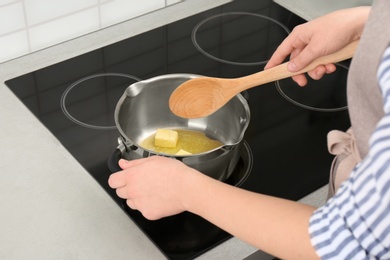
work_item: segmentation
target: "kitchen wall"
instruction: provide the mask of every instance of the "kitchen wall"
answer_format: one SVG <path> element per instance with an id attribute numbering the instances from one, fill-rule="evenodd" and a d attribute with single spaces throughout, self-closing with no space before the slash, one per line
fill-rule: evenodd
<path id="1" fill-rule="evenodd" d="M 65 41 L 69 40 L 112 25 L 168 6 L 184 0 L 149 0 L 145 1 L 125 0 L 0 0 L 0 63 Z"/>

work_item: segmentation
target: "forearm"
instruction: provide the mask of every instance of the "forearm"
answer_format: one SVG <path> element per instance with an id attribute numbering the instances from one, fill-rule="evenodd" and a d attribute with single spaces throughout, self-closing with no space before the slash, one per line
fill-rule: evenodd
<path id="1" fill-rule="evenodd" d="M 285 259 L 310 259 L 317 258 L 315 251 L 310 242 L 310 237 L 308 231 L 309 220 L 315 208 L 295 202 L 259 194 L 236 188 L 208 178 L 203 176 L 195 176 L 190 185 L 186 190 L 186 206 L 187 210 L 201 216 L 235 236 L 251 244 L 256 247 L 273 255 Z"/>

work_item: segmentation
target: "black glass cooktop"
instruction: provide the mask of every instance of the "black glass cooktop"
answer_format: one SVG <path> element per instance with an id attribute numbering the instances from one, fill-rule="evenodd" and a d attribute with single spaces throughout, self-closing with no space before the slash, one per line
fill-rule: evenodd
<path id="1" fill-rule="evenodd" d="M 137 81 L 168 73 L 189 73 L 221 77 L 239 77 L 262 70 L 266 62 L 278 45 L 295 25 L 303 21 L 271 1 L 239 0 L 161 27 L 156 29 L 7 81 L 6 84 L 28 108 L 53 134 L 164 254 L 168 259 L 192 259 L 226 240 L 230 235 L 195 215 L 185 213 L 155 221 L 148 221 L 137 211 L 130 210 L 108 185 L 107 180 L 111 172 L 107 164 L 116 148 L 119 135 L 114 122 L 114 112 L 117 101 L 127 87 Z M 255 88 L 243 93 L 248 100 L 251 112 L 251 122 L 245 134 L 241 157 L 234 174 L 227 182 L 245 189 L 293 200 L 297 200 L 325 185 L 328 180 L 328 172 L 332 158 L 327 152 L 326 135 L 332 129 L 346 130 L 350 125 L 346 105 L 345 86 L 348 67 L 340 65 L 336 73 L 328 75 L 319 81 L 311 81 L 306 88 L 300 88 L 289 79 Z"/>

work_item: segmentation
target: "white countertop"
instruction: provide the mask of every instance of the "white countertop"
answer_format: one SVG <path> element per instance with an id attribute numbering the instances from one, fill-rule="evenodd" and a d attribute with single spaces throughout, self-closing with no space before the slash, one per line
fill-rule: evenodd
<path id="1" fill-rule="evenodd" d="M 0 259 L 165 259 L 161 253 L 138 228 L 89 174 L 67 151 L 59 142 L 32 114 L 5 85 L 4 81 L 79 55 L 188 16 L 214 7 L 230 1 L 226 0 L 203 1 L 188 0 L 140 17 L 34 53 L 0 64 L 0 211 Z M 242 259 L 256 251 L 256 249 L 237 239 L 233 238 L 203 255 L 198 259 Z M 303 201 L 315 205 L 321 205 L 326 191 L 325 187 Z"/>

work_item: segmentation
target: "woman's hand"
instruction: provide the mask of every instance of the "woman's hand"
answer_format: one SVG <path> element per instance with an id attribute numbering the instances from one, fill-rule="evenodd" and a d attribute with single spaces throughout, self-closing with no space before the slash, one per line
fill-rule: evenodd
<path id="1" fill-rule="evenodd" d="M 334 12 L 295 27 L 291 33 L 280 45 L 270 59 L 265 67 L 267 69 L 282 63 L 290 55 L 290 60 L 288 65 L 288 69 L 293 72 L 298 71 L 307 65 L 316 58 L 330 54 L 342 48 L 351 42 L 360 39 L 366 19 L 367 20 L 370 9 L 371 8 L 367 6 L 334 11 Z M 326 64 L 317 67 L 308 73 L 310 77 L 316 80 L 320 79 L 324 74 L 334 72 L 337 67 L 333 64 Z M 305 86 L 308 82 L 304 74 L 293 76 L 293 80 L 301 86 Z"/>
<path id="2" fill-rule="evenodd" d="M 188 167 L 178 160 L 157 156 L 150 157 L 137 160 L 129 161 L 122 159 L 118 163 L 123 170 L 111 175 L 108 182 L 111 188 L 116 189 L 117 195 L 121 198 L 126 199 L 127 204 L 130 208 L 138 210 L 147 218 L 151 220 L 159 219 L 163 217 L 180 213 L 186 210 L 184 202 L 186 178 L 198 172 Z"/>

